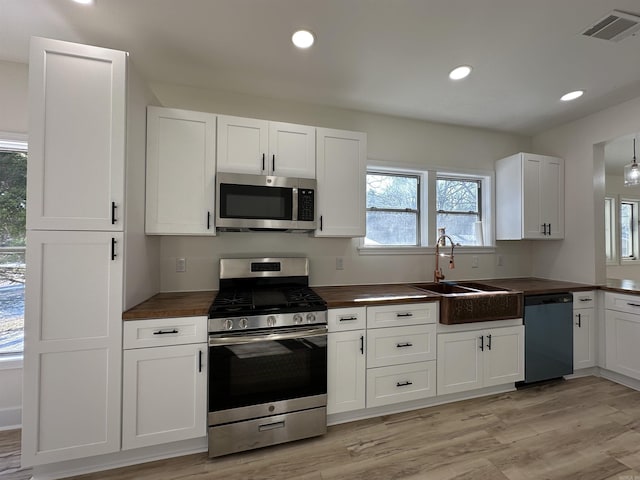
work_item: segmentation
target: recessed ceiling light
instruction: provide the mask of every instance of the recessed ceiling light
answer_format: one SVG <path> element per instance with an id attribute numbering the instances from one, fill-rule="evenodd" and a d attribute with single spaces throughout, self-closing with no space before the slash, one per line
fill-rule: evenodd
<path id="1" fill-rule="evenodd" d="M 578 90 L 567 93 L 561 97 L 561 101 L 570 101 L 576 99 L 580 97 L 585 93 L 581 90 Z"/>
<path id="2" fill-rule="evenodd" d="M 86 5 L 90 5 L 94 4 L 94 0 L 72 0 L 76 3 Z"/>
<path id="3" fill-rule="evenodd" d="M 292 41 L 295 46 L 299 48 L 304 49 L 311 47 L 313 44 L 315 39 L 313 33 L 307 30 L 300 30 L 295 32 L 292 36 Z"/>
<path id="4" fill-rule="evenodd" d="M 449 74 L 449 78 L 453 80 L 458 80 L 466 78 L 470 73 L 472 69 L 472 67 L 464 65 L 454 68 Z"/>

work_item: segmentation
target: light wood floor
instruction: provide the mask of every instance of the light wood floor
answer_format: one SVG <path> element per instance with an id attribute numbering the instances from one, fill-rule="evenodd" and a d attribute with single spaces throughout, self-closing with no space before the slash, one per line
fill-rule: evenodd
<path id="1" fill-rule="evenodd" d="M 640 393 L 601 378 L 586 377 L 534 387 L 505 394 L 460 402 L 331 427 L 325 436 L 211 460 L 204 454 L 192 455 L 89 475 L 79 476 L 76 480 L 171 480 L 175 479 L 202 480 L 208 479 L 241 480 L 276 479 L 299 480 L 438 480 L 448 479 L 497 480 L 555 479 L 598 480 L 640 480 Z M 0 461 L 11 460 L 11 452 L 3 452 L 9 444 L 3 439 L 16 433 L 0 433 Z M 7 477 L 13 480 L 28 479 L 30 475 L 17 473 Z M 0 463 L 0 473 L 7 467 Z"/>

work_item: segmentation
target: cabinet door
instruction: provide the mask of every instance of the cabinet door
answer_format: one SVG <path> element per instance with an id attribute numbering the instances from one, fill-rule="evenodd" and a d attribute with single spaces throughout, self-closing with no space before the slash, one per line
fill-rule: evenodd
<path id="1" fill-rule="evenodd" d="M 437 340 L 437 394 L 440 395 L 465 391 L 483 387 L 482 350 L 481 351 L 483 331 L 472 331 L 470 332 L 462 332 L 439 334 Z"/>
<path id="2" fill-rule="evenodd" d="M 536 155 L 523 154 L 523 177 L 522 181 L 523 195 L 522 232 L 523 238 L 533 239 L 544 238 L 543 220 L 541 214 L 542 200 L 541 196 L 543 191 L 542 182 L 543 180 L 544 158 L 540 156 Z"/>
<path id="3" fill-rule="evenodd" d="M 436 361 L 429 361 L 367 369 L 367 408 L 387 405 L 402 402 L 421 399 L 435 396 L 436 392 L 435 378 L 436 372 Z"/>
<path id="4" fill-rule="evenodd" d="M 366 134 L 357 132 L 350 132 L 317 128 L 317 220 L 319 227 L 315 232 L 315 236 L 322 237 L 357 237 L 365 235 L 365 194 L 366 172 Z"/>
<path id="5" fill-rule="evenodd" d="M 267 121 L 246 118 L 227 116 L 218 116 L 217 129 L 217 172 L 243 173 L 259 175 L 266 175 L 268 166 L 267 156 L 268 152 L 269 130 Z"/>
<path id="6" fill-rule="evenodd" d="M 311 178 L 316 178 L 316 136 L 315 127 L 277 122 L 269 122 L 269 144 L 268 171 L 270 175 L 290 177 Z"/>
<path id="7" fill-rule="evenodd" d="M 585 368 L 595 366 L 596 362 L 595 357 L 595 336 L 594 313 L 594 309 L 574 309 L 573 316 L 574 327 L 573 331 L 574 347 L 574 369 Z"/>
<path id="8" fill-rule="evenodd" d="M 483 386 L 486 387 L 511 383 L 524 380 L 524 326 L 515 326 L 511 327 L 500 328 L 484 331 L 484 341 L 483 362 L 484 376 Z"/>
<path id="9" fill-rule="evenodd" d="M 640 351 L 637 346 L 640 344 L 640 315 L 609 310 L 605 310 L 606 368 L 613 371 L 636 379 L 640 379 Z"/>
<path id="10" fill-rule="evenodd" d="M 145 231 L 150 234 L 215 235 L 214 218 L 215 134 L 216 117 L 212 114 L 149 106 L 147 110 L 146 220 Z"/>
<path id="11" fill-rule="evenodd" d="M 122 234 L 118 232 L 85 232 L 29 231 L 27 238 L 27 283 L 25 313 L 25 336 L 27 340 L 24 359 L 23 437 L 22 460 L 25 466 L 50 463 L 114 452 L 120 450 L 120 430 L 123 260 L 122 255 Z"/>
<path id="12" fill-rule="evenodd" d="M 29 77 L 29 153 L 27 189 L 27 228 L 53 230 L 98 230 L 121 231 L 123 226 L 126 108 L 126 53 L 118 51 L 34 37 L 31 42 Z"/>
<path id="13" fill-rule="evenodd" d="M 124 351 L 122 441 L 123 450 L 206 436 L 207 414 L 207 343 L 128 350 Z"/>
<path id="14" fill-rule="evenodd" d="M 327 354 L 328 358 L 327 413 L 332 414 L 365 408 L 365 393 L 366 367 L 364 347 L 365 343 L 365 331 L 362 330 L 328 333 Z"/>
<path id="15" fill-rule="evenodd" d="M 548 156 L 544 161 L 541 173 L 541 181 L 540 210 L 542 223 L 546 224 L 547 234 L 542 237 L 549 239 L 560 239 L 564 238 L 564 165 L 562 160 Z"/>

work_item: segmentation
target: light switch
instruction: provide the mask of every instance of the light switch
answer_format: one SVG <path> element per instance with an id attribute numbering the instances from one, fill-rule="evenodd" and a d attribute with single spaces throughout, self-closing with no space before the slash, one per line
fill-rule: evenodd
<path id="1" fill-rule="evenodd" d="M 176 272 L 186 272 L 186 258 L 177 258 L 176 261 Z"/>

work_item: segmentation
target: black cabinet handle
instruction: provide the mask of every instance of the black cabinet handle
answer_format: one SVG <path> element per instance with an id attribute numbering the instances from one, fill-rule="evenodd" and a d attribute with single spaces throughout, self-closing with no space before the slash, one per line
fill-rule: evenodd
<path id="1" fill-rule="evenodd" d="M 361 354 L 364 354 L 364 336 L 361 335 L 360 338 L 360 350 Z"/>
<path id="2" fill-rule="evenodd" d="M 323 217 L 321 214 L 320 219 L 320 231 L 324 230 L 323 229 Z"/>
<path id="3" fill-rule="evenodd" d="M 577 314 L 578 322 L 576 324 L 580 329 L 581 327 L 581 314 L 579 313 Z"/>
<path id="4" fill-rule="evenodd" d="M 635 307 L 640 307 L 640 304 L 633 303 L 627 302 L 627 305 Z"/>
<path id="5" fill-rule="evenodd" d="M 344 321 L 354 321 L 358 320 L 358 317 L 354 316 L 350 316 L 352 317 L 342 317 L 338 320 L 341 322 Z"/>
<path id="6" fill-rule="evenodd" d="M 198 368 L 198 372 L 201 373 L 202 371 L 202 350 L 199 350 Z"/>
<path id="7" fill-rule="evenodd" d="M 487 335 L 488 342 L 487 345 L 488 350 L 491 350 L 492 346 L 492 335 L 488 334 L 490 335 Z"/>
<path id="8" fill-rule="evenodd" d="M 582 298 L 578 301 L 583 302 L 590 302 L 594 300 L 591 298 Z"/>
<path id="9" fill-rule="evenodd" d="M 171 330 L 160 330 L 152 333 L 155 335 L 174 334 L 176 334 L 180 332 L 175 328 Z"/>
<path id="10" fill-rule="evenodd" d="M 397 382 L 396 386 L 399 387 L 408 386 L 414 384 L 410 381 L 404 381 L 402 382 Z"/>
<path id="11" fill-rule="evenodd" d="M 111 242 L 111 259 L 113 262 L 116 258 L 117 257 L 116 252 L 116 243 L 117 243 L 116 239 L 112 237 Z"/>
<path id="12" fill-rule="evenodd" d="M 413 344 L 409 342 L 405 342 L 403 343 L 399 343 L 395 346 L 397 346 L 397 348 L 412 347 L 413 345 Z"/>
<path id="13" fill-rule="evenodd" d="M 542 224 L 542 228 L 543 226 L 542 231 L 543 235 L 546 235 L 546 224 Z"/>
<path id="14" fill-rule="evenodd" d="M 272 157 L 272 172 L 275 172 L 275 153 Z"/>
<path id="15" fill-rule="evenodd" d="M 411 317 L 414 315 L 411 313 L 399 313 L 395 315 L 398 317 Z"/>
<path id="16" fill-rule="evenodd" d="M 484 336 L 481 336 L 479 337 L 480 341 L 480 350 L 483 351 L 484 351 Z"/>
<path id="17" fill-rule="evenodd" d="M 209 211 L 207 211 L 207 230 L 209 230 L 211 225 L 210 224 L 211 216 L 211 212 Z"/>
<path id="18" fill-rule="evenodd" d="M 116 214 L 117 206 L 115 202 L 111 202 L 111 225 L 116 224 L 117 220 L 116 218 Z"/>
<path id="19" fill-rule="evenodd" d="M 548 235 L 551 235 L 551 225 L 549 222 L 548 227 Z"/>
<path id="20" fill-rule="evenodd" d="M 264 172 L 265 168 L 265 155 L 263 152 L 262 157 L 262 169 Z"/>

